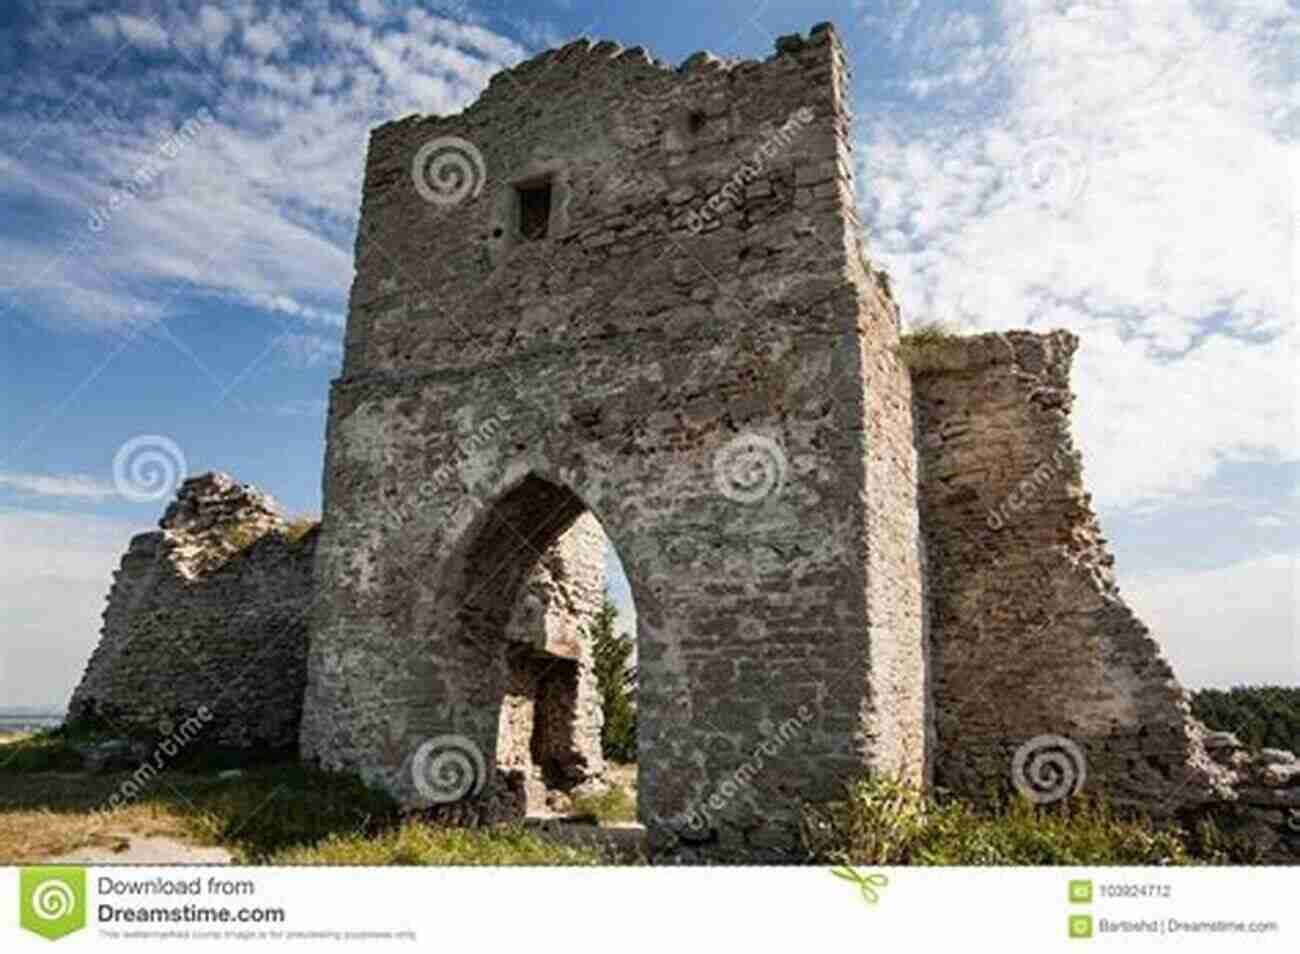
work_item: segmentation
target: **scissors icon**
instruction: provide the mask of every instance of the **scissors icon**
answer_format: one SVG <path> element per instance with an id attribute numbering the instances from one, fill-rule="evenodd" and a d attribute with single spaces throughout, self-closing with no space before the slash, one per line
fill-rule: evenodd
<path id="1" fill-rule="evenodd" d="M 864 875 L 849 866 L 843 866 L 830 870 L 833 875 L 856 884 L 866 904 L 875 904 L 879 902 L 879 894 L 876 889 L 886 887 L 889 882 L 885 875 L 877 873 Z"/>

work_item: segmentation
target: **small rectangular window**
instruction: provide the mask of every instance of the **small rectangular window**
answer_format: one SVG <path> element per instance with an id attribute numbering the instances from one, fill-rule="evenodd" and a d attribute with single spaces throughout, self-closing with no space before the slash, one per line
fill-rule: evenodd
<path id="1" fill-rule="evenodd" d="M 549 182 L 517 187 L 520 213 L 520 233 L 524 240 L 531 241 L 547 238 L 551 206 L 552 186 Z"/>

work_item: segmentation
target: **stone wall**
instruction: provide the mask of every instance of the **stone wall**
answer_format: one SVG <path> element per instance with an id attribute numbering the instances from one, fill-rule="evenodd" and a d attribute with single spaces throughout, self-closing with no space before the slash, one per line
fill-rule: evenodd
<path id="1" fill-rule="evenodd" d="M 522 775 L 528 814 L 535 815 L 563 808 L 566 802 L 557 795 L 602 785 L 605 771 L 601 747 L 602 705 L 593 667 L 592 643 L 586 631 L 603 603 L 605 588 L 605 553 L 607 541 L 597 521 L 589 514 L 580 518 L 545 552 L 526 580 L 506 632 L 511 678 L 503 700 L 497 750 L 498 768 Z"/>
<path id="2" fill-rule="evenodd" d="M 316 535 L 314 530 L 292 543 L 286 535 L 288 526 L 273 499 L 220 473 L 188 479 L 160 522 L 161 530 L 133 538 L 109 593 L 102 635 L 69 705 L 69 719 L 100 723 L 108 731 L 128 735 L 163 735 L 204 709 L 211 714 L 196 745 L 244 748 L 291 749 L 297 741 L 306 676 L 306 636 Z"/>
<path id="3" fill-rule="evenodd" d="M 1078 341 L 1067 332 L 1016 332 L 930 342 L 912 353 L 921 467 L 921 514 L 928 564 L 927 592 L 933 645 L 932 677 L 936 718 L 935 781 L 940 785 L 975 798 L 1009 789 L 1016 751 L 1041 736 L 1065 737 L 1080 748 L 1088 791 L 1106 791 L 1113 801 L 1165 815 L 1230 794 L 1230 778 L 1210 760 L 1203 745 L 1204 727 L 1191 717 L 1187 696 L 1146 628 L 1123 603 L 1115 583 L 1110 556 L 1083 487 L 1080 458 L 1069 434 L 1069 367 Z M 1043 741 L 1024 764 L 1029 771 L 1044 758 L 1071 757 L 1068 748 Z"/>
<path id="4" fill-rule="evenodd" d="M 898 315 L 859 250 L 849 160 L 845 53 L 825 25 L 806 36 L 783 37 L 769 60 L 726 63 L 700 52 L 673 71 L 615 43 L 578 41 L 494 76 L 479 100 L 456 116 L 413 116 L 377 128 L 370 139 L 342 375 L 332 390 L 303 756 L 330 768 L 358 772 L 418 806 L 409 760 L 423 738 L 454 732 L 486 753 L 495 743 L 512 681 L 508 613 L 546 546 L 588 510 L 600 519 L 626 566 L 639 615 L 640 808 L 655 855 L 788 859 L 798 855 L 799 799 L 831 798 L 870 768 L 920 777 L 925 768 L 920 617 L 907 376 L 893 355 Z M 436 148 L 458 146 L 469 181 L 457 201 L 432 201 L 412 170 Z M 553 199 L 545 237 L 530 241 L 521 228 L 525 191 L 545 183 Z M 376 744 L 388 725 L 399 737 L 388 750 Z M 799 738 L 777 737 L 792 722 Z"/>
<path id="5" fill-rule="evenodd" d="M 1243 841 L 1257 853 L 1257 860 L 1273 863 L 1300 864 L 1300 758 L 1290 751 L 1268 748 L 1250 751 L 1231 732 L 1215 731 L 1205 736 L 1205 745 L 1215 762 L 1227 772 L 1233 785 L 1232 797 L 1209 806 L 1199 814 L 1211 817 L 1220 829 L 1230 837 Z"/>

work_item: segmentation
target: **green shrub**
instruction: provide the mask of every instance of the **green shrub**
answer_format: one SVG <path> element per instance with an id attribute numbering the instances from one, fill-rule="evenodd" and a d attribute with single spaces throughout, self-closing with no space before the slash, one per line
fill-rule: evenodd
<path id="1" fill-rule="evenodd" d="M 810 860 L 830 865 L 1045 865 L 1194 864 L 1180 829 L 1155 827 L 1140 819 L 1122 817 L 1102 802 L 1079 798 L 1051 807 L 1038 807 L 1021 798 L 1000 809 L 982 813 L 961 800 L 935 800 L 897 781 L 876 778 L 852 787 L 843 801 L 805 807 L 803 825 L 805 846 Z"/>
<path id="2" fill-rule="evenodd" d="M 1212 729 L 1232 732 L 1246 745 L 1253 748 L 1268 747 L 1300 751 L 1300 688 L 1275 686 L 1243 687 L 1226 690 L 1206 689 L 1192 693 L 1192 710 L 1194 715 Z"/>
<path id="3" fill-rule="evenodd" d="M 74 748 L 68 735 L 62 728 L 44 731 L 0 745 L 0 772 L 29 773 L 56 772 L 73 772 L 81 770 L 83 761 L 81 754 Z"/>
<path id="4" fill-rule="evenodd" d="M 920 322 L 909 331 L 901 336 L 895 353 L 912 371 L 923 371 L 935 364 L 935 358 L 946 342 L 960 336 L 956 326 L 942 321 Z"/>
<path id="5" fill-rule="evenodd" d="M 616 635 L 614 627 L 618 611 L 607 598 L 588 629 L 593 649 L 593 665 L 603 706 L 604 720 L 601 737 L 602 749 L 605 758 L 621 762 L 635 762 L 637 758 L 637 716 L 634 699 L 635 674 L 628 664 L 635 645 L 627 634 Z"/>

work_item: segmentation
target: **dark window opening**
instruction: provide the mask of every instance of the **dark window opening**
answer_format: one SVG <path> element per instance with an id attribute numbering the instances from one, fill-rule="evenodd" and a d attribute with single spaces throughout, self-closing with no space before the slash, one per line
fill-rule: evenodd
<path id="1" fill-rule="evenodd" d="M 552 187 L 550 182 L 518 187 L 520 215 L 520 232 L 524 240 L 530 241 L 543 239 L 547 236 L 551 207 Z"/>
<path id="2" fill-rule="evenodd" d="M 688 115 L 688 128 L 691 134 L 697 134 L 702 130 L 706 123 L 706 117 L 702 112 L 694 111 Z"/>

